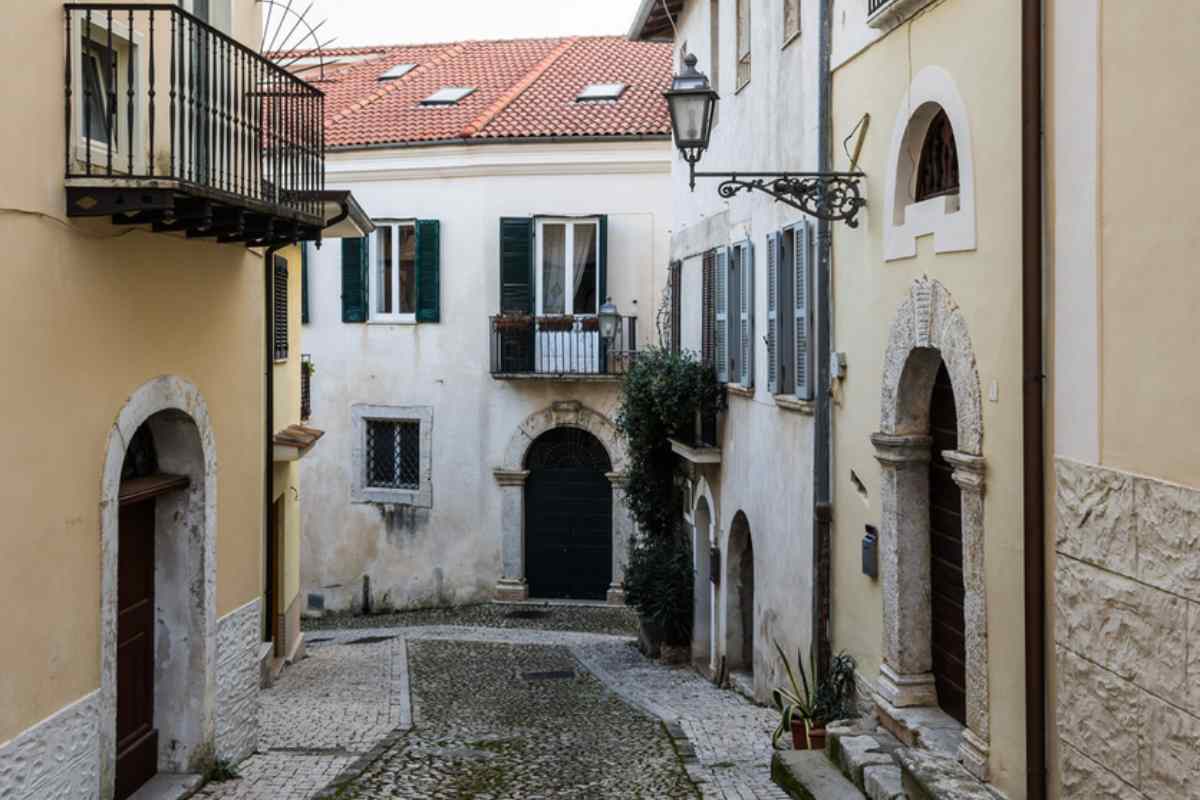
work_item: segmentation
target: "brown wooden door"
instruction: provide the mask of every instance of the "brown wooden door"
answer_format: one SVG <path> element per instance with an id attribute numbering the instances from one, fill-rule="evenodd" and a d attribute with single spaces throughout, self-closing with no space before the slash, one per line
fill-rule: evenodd
<path id="1" fill-rule="evenodd" d="M 932 604 L 932 642 L 933 668 L 939 704 L 948 714 L 965 724 L 965 664 L 963 556 L 960 489 L 952 478 L 952 468 L 942 455 L 944 450 L 957 450 L 957 417 L 953 390 L 944 363 L 940 368 L 933 390 L 931 409 L 932 456 L 929 473 Z"/>
<path id="2" fill-rule="evenodd" d="M 127 798 L 157 772 L 157 732 L 154 728 L 154 635 L 155 613 L 154 575 L 155 555 L 155 500 L 121 506 L 119 513 L 118 605 L 117 642 L 117 723 L 116 800 Z"/>

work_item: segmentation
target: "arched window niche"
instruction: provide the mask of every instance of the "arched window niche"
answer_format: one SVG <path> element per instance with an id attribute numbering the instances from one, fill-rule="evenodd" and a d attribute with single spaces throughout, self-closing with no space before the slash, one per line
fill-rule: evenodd
<path id="1" fill-rule="evenodd" d="M 973 250 L 976 246 L 975 192 L 970 127 L 965 105 L 949 72 L 939 66 L 923 68 L 915 77 L 897 113 L 890 149 L 888 183 L 885 198 L 885 261 L 916 257 L 918 238 L 928 235 L 934 236 L 934 252 L 941 253 Z"/>

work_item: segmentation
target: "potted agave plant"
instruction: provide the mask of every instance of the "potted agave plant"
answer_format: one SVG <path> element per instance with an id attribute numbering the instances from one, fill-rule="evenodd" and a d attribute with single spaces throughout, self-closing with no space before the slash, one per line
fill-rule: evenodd
<path id="1" fill-rule="evenodd" d="M 849 654 L 841 653 L 833 658 L 826 678 L 818 683 L 815 657 L 810 654 L 809 664 L 813 680 L 809 681 L 809 674 L 799 653 L 796 662 L 800 680 L 796 676 L 781 646 L 776 642 L 774 646 L 782 659 L 790 685 L 772 690 L 772 699 L 781 715 L 780 723 L 773 736 L 772 743 L 776 748 L 783 734 L 790 730 L 794 749 L 824 750 L 827 724 L 835 720 L 852 717 L 856 714 L 854 677 L 855 661 Z"/>

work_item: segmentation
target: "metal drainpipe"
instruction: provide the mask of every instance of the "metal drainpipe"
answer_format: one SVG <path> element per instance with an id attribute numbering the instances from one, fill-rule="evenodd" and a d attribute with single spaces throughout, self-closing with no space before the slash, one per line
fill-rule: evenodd
<path id="1" fill-rule="evenodd" d="M 818 219 L 817 230 L 816 319 L 815 323 L 816 365 L 813 500 L 813 531 L 812 560 L 814 572 L 812 599 L 812 639 L 816 656 L 818 674 L 824 677 L 827 673 L 831 657 L 831 530 L 832 508 L 831 483 L 831 431 L 830 360 L 832 349 L 831 303 L 830 290 L 832 224 Z M 818 171 L 832 172 L 832 81 L 831 70 L 832 30 L 832 0 L 820 0 L 819 11 Z"/>
<path id="2" fill-rule="evenodd" d="M 1027 800 L 1042 800 L 1047 794 L 1046 744 L 1045 625 L 1045 469 L 1044 436 L 1045 382 L 1043 352 L 1044 289 L 1043 248 L 1043 0 L 1022 0 L 1022 271 L 1023 458 L 1025 614 L 1025 712 L 1026 718 Z"/>

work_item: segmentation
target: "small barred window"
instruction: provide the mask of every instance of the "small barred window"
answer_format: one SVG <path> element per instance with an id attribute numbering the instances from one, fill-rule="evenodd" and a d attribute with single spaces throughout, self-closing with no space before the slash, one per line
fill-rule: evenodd
<path id="1" fill-rule="evenodd" d="M 420 483 L 420 423 L 416 420 L 367 420 L 367 454 L 367 486 L 374 488 L 418 490 Z"/>

